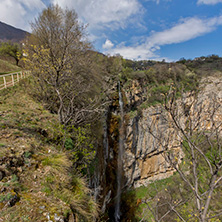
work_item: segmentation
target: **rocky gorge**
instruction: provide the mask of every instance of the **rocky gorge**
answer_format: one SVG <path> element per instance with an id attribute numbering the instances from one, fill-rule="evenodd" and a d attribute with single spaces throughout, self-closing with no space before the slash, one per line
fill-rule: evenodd
<path id="1" fill-rule="evenodd" d="M 173 176 L 176 171 L 172 164 L 167 158 L 166 153 L 170 152 L 173 159 L 176 159 L 176 165 L 181 164 L 185 155 L 182 148 L 182 144 L 184 139 L 184 135 L 173 127 L 171 117 L 163 105 L 159 104 L 145 107 L 143 106 L 146 101 L 149 91 L 149 87 L 144 87 L 144 83 L 139 80 L 134 80 L 126 86 L 122 85 L 121 89 L 116 87 L 117 91 L 109 108 L 105 126 L 104 127 L 104 138 L 103 155 L 105 160 L 103 163 L 103 183 L 102 189 L 104 193 L 103 206 L 108 208 L 110 218 L 115 214 L 115 199 L 127 190 L 147 186 L 152 182 L 165 179 Z M 196 93 L 190 91 L 185 93 L 176 100 L 176 104 L 175 111 L 178 115 L 178 121 L 182 129 L 185 130 L 187 122 L 191 120 L 194 128 L 191 130 L 198 131 L 211 130 L 213 126 L 212 116 L 213 114 L 219 127 L 222 117 L 222 110 L 220 106 L 222 97 L 222 80 L 220 76 L 216 75 L 203 78 L 200 83 L 198 92 Z M 118 219 L 112 218 L 113 221 L 124 221 L 124 209 L 127 205 L 123 198 L 118 216 L 123 215 Z M 121 113 L 119 103 L 120 95 L 123 102 L 123 107 L 124 117 L 120 119 Z M 121 155 L 122 164 L 122 169 L 119 168 L 119 155 Z M 117 190 L 120 182 L 121 184 L 121 194 Z M 118 175 L 121 173 L 121 183 Z M 217 111 L 212 109 L 217 106 Z M 123 145 L 118 144 L 122 141 L 123 139 Z"/>
<path id="2" fill-rule="evenodd" d="M 213 209 L 219 212 L 220 204 L 220 186 L 221 126 L 222 112 L 221 108 L 222 90 L 222 83 L 221 72 L 217 71 L 196 79 L 197 73 L 180 64 L 165 64 L 160 63 L 154 68 L 150 67 L 147 71 L 130 71 L 132 76 L 117 75 L 105 77 L 110 86 L 109 102 L 94 127 L 94 148 L 89 140 L 89 131 L 81 131 L 79 127 L 68 133 L 59 123 L 56 115 L 43 107 L 41 103 L 34 101 L 32 97 L 23 92 L 29 81 L 24 81 L 21 86 L 5 90 L 0 97 L 2 109 L 0 113 L 1 122 L 0 165 L 0 207 L 1 213 L 0 220 L 7 221 L 18 221 L 18 214 L 22 221 L 65 221 L 69 222 L 80 221 L 156 221 L 163 217 L 162 221 L 177 221 L 175 214 L 171 209 L 177 208 L 180 215 L 188 221 L 192 210 L 194 221 L 198 221 L 198 217 L 203 211 L 204 201 L 212 196 Z M 201 196 L 200 209 L 194 210 L 196 193 Z M 81 157 L 88 158 L 89 165 L 78 165 Z M 180 179 L 178 171 L 187 178 L 188 184 Z M 81 144 L 84 149 L 80 154 L 75 146 Z M 198 88 L 191 88 L 193 82 L 198 83 Z M 197 171 L 198 177 L 192 177 L 192 171 Z M 213 186 L 214 192 L 208 195 Z M 186 201 L 185 197 L 189 198 L 189 206 Z M 76 166 L 82 166 L 78 172 Z M 75 132 L 80 137 L 73 137 Z M 197 146 L 197 150 L 189 149 Z M 212 216 L 217 215 L 211 211 Z M 163 70 L 159 74 L 158 69 Z M 176 93 L 175 88 L 180 89 Z"/>
<path id="3" fill-rule="evenodd" d="M 125 148 L 124 171 L 127 178 L 127 182 L 135 187 L 144 186 L 151 182 L 149 181 L 159 180 L 171 176 L 175 170 L 167 163 L 162 154 L 162 149 L 160 149 L 161 144 L 158 144 L 158 140 L 152 135 L 158 134 L 163 135 L 170 127 L 170 123 L 167 119 L 163 109 L 159 105 L 142 109 L 141 115 L 128 120 L 128 123 L 126 127 Z M 213 100 L 218 102 L 220 105 L 222 98 L 222 79 L 217 77 L 209 77 L 202 80 L 200 85 L 201 89 L 196 98 L 190 93 L 184 95 L 184 101 L 178 101 L 179 106 L 177 108 L 181 116 L 180 117 L 181 124 L 184 125 L 186 121 L 185 112 L 183 106 L 190 106 L 193 120 L 194 121 L 201 123 L 199 127 L 203 129 L 207 128 L 211 130 L 212 124 L 210 118 L 209 108 L 213 108 Z M 178 134 L 181 132 L 174 132 L 169 139 L 169 146 L 175 150 L 175 154 L 180 160 L 183 156 L 180 145 L 182 138 Z M 130 90 L 131 95 L 136 102 L 140 96 L 142 89 L 139 90 L 134 88 L 134 90 Z M 221 108 L 217 110 L 216 120 L 221 123 L 222 117 L 222 111 Z M 201 117 L 198 117 L 198 111 L 201 111 Z M 129 102 L 130 98 L 126 93 L 126 97 Z M 199 110 L 201 106 L 203 110 Z M 194 106 L 194 100 L 196 101 Z"/>

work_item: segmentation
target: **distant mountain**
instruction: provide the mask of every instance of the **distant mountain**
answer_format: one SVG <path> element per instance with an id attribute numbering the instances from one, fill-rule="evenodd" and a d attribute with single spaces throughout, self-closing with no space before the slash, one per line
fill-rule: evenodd
<path id="1" fill-rule="evenodd" d="M 14 27 L 9 25 L 2 22 L 0 22 L 0 42 L 4 41 L 21 42 L 25 37 L 25 36 L 29 33 L 25 31 Z"/>

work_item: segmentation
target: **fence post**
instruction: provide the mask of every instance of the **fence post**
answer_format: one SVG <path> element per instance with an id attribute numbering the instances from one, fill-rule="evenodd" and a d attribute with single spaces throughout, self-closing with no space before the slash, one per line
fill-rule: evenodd
<path id="1" fill-rule="evenodd" d="M 17 73 L 17 82 L 19 82 L 19 73 Z"/>
<path id="2" fill-rule="evenodd" d="M 12 73 L 11 77 L 12 75 L 12 83 L 14 87 L 14 77 Z"/>
<path id="3" fill-rule="evenodd" d="M 2 76 L 3 80 L 3 84 L 0 85 L 5 87 L 1 88 L 0 89 L 0 90 L 4 88 L 6 88 L 10 86 L 16 86 L 14 85 L 22 79 L 25 78 L 29 75 L 30 72 L 24 71 L 21 71 L 13 73 L 0 76 L 0 79 Z M 10 79 L 10 75 L 11 77 L 11 82 Z"/>
<path id="4" fill-rule="evenodd" d="M 4 87 L 7 88 L 6 79 L 4 75 L 3 77 L 4 83 Z"/>

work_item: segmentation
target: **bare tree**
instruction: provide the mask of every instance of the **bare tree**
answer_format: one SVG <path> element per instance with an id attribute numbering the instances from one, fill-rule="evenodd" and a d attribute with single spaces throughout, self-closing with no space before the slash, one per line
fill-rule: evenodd
<path id="1" fill-rule="evenodd" d="M 158 202 L 154 205 L 149 204 L 154 201 L 150 199 L 145 201 L 150 212 L 154 215 L 155 221 L 164 221 L 168 215 L 174 213 L 174 217 L 182 221 L 199 221 L 204 222 L 220 218 L 222 214 L 222 210 L 219 197 L 222 189 L 222 158 L 221 154 L 222 138 L 222 120 L 221 122 L 222 112 L 221 99 L 214 93 L 208 94 L 203 90 L 197 95 L 190 93 L 184 93 L 182 98 L 176 99 L 176 90 L 171 90 L 165 97 L 165 103 L 162 107 L 160 114 L 153 121 L 150 125 L 149 131 L 157 142 L 157 149 L 161 150 L 166 162 L 175 169 L 181 180 L 178 190 L 173 192 L 182 193 L 176 197 L 181 199 L 174 200 L 172 193 L 166 190 L 164 195 L 168 195 L 165 201 Z M 163 132 L 160 128 L 157 132 L 152 130 L 156 123 L 156 119 L 161 117 L 166 123 L 168 129 Z M 156 208 L 162 208 L 161 216 L 157 214 L 160 210 Z M 181 192 L 181 183 L 185 187 Z M 184 207 L 188 202 L 190 207 Z M 164 211 L 163 205 L 167 206 Z M 181 151 L 177 152 L 179 148 Z"/>
<path id="2" fill-rule="evenodd" d="M 99 108 L 100 100 L 96 96 L 100 89 L 100 87 L 95 85 L 97 80 L 99 83 L 92 57 L 93 56 L 91 44 L 87 40 L 85 34 L 85 27 L 79 23 L 76 11 L 66 9 L 66 10 L 61 9 L 58 5 L 52 5 L 43 11 L 39 17 L 35 21 L 32 25 L 32 34 L 29 38 L 26 44 L 27 49 L 25 50 L 27 64 L 33 75 L 35 83 L 35 87 L 38 91 L 48 108 L 52 111 L 58 113 L 59 117 L 60 123 L 64 125 L 70 124 L 79 125 L 92 121 L 95 117 L 95 113 L 99 114 Z"/>

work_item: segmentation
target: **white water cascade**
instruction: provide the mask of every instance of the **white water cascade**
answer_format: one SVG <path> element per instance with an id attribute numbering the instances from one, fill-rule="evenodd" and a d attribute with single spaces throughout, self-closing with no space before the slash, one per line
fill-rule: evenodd
<path id="1" fill-rule="evenodd" d="M 115 222 L 119 222 L 120 220 L 121 213 L 120 211 L 121 199 L 122 185 L 122 181 L 123 161 L 124 142 L 123 123 L 124 118 L 123 103 L 121 88 L 120 82 L 118 82 L 119 101 L 120 112 L 120 116 L 119 133 L 119 147 L 118 151 L 117 168 L 117 191 L 115 209 Z"/>
<path id="2" fill-rule="evenodd" d="M 108 156 L 109 156 L 109 152 L 108 148 L 109 149 L 108 134 L 107 130 L 108 130 L 107 122 L 108 110 L 105 115 L 105 123 L 103 127 L 104 131 L 103 145 L 104 149 L 104 157 L 105 165 L 107 164 Z"/>

